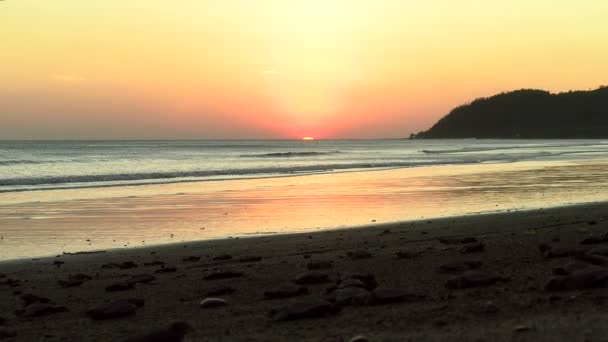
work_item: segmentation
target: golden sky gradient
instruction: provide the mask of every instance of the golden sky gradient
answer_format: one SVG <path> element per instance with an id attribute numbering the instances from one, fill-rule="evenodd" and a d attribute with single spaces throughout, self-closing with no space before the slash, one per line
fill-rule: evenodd
<path id="1" fill-rule="evenodd" d="M 455 106 L 481 96 L 522 88 L 541 88 L 553 91 L 594 88 L 608 81 L 608 0 L 512 0 L 508 1 L 468 0 L 182 0 L 178 1 L 156 0 L 5 0 L 0 3 L 0 139 L 67 138 L 299 138 L 306 136 L 321 138 L 368 138 L 403 137 L 427 127 Z"/>

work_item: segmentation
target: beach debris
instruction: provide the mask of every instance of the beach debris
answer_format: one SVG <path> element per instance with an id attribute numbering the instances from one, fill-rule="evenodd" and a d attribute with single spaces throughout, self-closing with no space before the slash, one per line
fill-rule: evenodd
<path id="1" fill-rule="evenodd" d="M 213 258 L 213 260 L 218 261 L 232 260 L 232 256 L 229 254 L 222 254 Z"/>
<path id="2" fill-rule="evenodd" d="M 312 260 L 314 261 L 309 261 L 307 264 L 307 269 L 310 270 L 320 270 L 329 269 L 333 268 L 334 264 L 333 260 Z"/>
<path id="3" fill-rule="evenodd" d="M 306 319 L 318 318 L 337 313 L 339 308 L 327 301 L 316 297 L 306 297 L 278 308 L 271 310 L 269 314 L 272 319 L 276 321 L 282 321 Z"/>
<path id="4" fill-rule="evenodd" d="M 485 244 L 484 244 L 480 242 L 475 242 L 477 243 L 468 243 L 464 245 L 460 248 L 460 253 L 465 254 L 483 252 L 485 248 Z"/>
<path id="5" fill-rule="evenodd" d="M 357 335 L 350 339 L 349 342 L 370 342 L 370 341 L 366 336 L 362 335 Z"/>
<path id="6" fill-rule="evenodd" d="M 157 274 L 168 273 L 173 273 L 177 271 L 177 268 L 175 267 L 163 267 L 153 272 Z"/>
<path id="7" fill-rule="evenodd" d="M 85 282 L 93 279 L 92 278 L 92 277 L 85 274 L 78 273 L 80 274 L 70 275 L 67 279 L 59 280 L 58 281 L 59 285 L 64 288 L 80 286 L 81 285 Z"/>
<path id="8" fill-rule="evenodd" d="M 301 295 L 308 294 L 309 292 L 307 288 L 303 286 L 297 285 L 290 283 L 286 283 L 275 288 L 268 290 L 264 292 L 264 299 L 279 299 L 293 297 Z"/>
<path id="9" fill-rule="evenodd" d="M 377 305 L 395 303 L 407 301 L 415 301 L 424 298 L 424 296 L 413 294 L 401 289 L 393 288 L 384 288 L 378 287 L 371 292 L 371 304 Z"/>
<path id="10" fill-rule="evenodd" d="M 156 329 L 144 334 L 126 339 L 124 342 L 182 342 L 187 334 L 194 330 L 187 322 L 183 321 L 176 321 L 165 327 Z"/>
<path id="11" fill-rule="evenodd" d="M 606 232 L 598 236 L 593 236 L 583 239 L 580 243 L 580 244 L 585 245 L 595 244 L 608 243 L 608 232 Z"/>
<path id="12" fill-rule="evenodd" d="M 183 263 L 184 262 L 197 262 L 202 258 L 199 256 L 189 256 L 187 257 L 182 258 Z"/>
<path id="13" fill-rule="evenodd" d="M 438 237 L 437 240 L 442 243 L 445 244 L 449 245 L 462 244 L 467 244 L 476 243 L 479 241 L 475 238 L 473 237 Z"/>
<path id="14" fill-rule="evenodd" d="M 325 283 L 329 281 L 329 277 L 328 274 L 316 271 L 308 271 L 310 272 L 306 272 L 299 275 L 295 278 L 294 283 L 302 285 L 303 284 L 320 284 Z"/>
<path id="15" fill-rule="evenodd" d="M 232 293 L 235 292 L 235 289 L 229 286 L 217 286 L 207 290 L 205 294 L 206 297 L 216 296 L 227 295 Z"/>
<path id="16" fill-rule="evenodd" d="M 4 327 L 0 327 L 0 340 L 3 339 L 12 338 L 17 336 L 17 331 L 14 329 L 12 329 Z"/>
<path id="17" fill-rule="evenodd" d="M 51 314 L 65 312 L 69 310 L 65 306 L 55 305 L 49 303 L 45 303 L 37 302 L 27 305 L 23 310 L 19 310 L 15 313 L 21 317 L 36 317 L 45 316 Z"/>
<path id="18" fill-rule="evenodd" d="M 347 255 L 350 259 L 355 260 L 367 259 L 372 257 L 372 254 L 365 250 L 355 250 L 357 251 L 353 251 L 347 252 Z"/>
<path id="19" fill-rule="evenodd" d="M 128 269 L 137 268 L 138 266 L 135 262 L 131 261 L 125 261 L 127 262 L 117 263 L 107 263 L 102 265 L 101 268 L 104 269 Z"/>
<path id="20" fill-rule="evenodd" d="M 203 308 L 214 308 L 218 307 L 225 306 L 228 304 L 226 300 L 219 298 L 211 297 L 210 297 L 203 299 L 200 303 L 200 307 Z"/>
<path id="21" fill-rule="evenodd" d="M 215 271 L 208 274 L 203 277 L 204 280 L 217 280 L 234 278 L 241 277 L 244 275 L 242 272 L 232 271 Z"/>
<path id="22" fill-rule="evenodd" d="M 412 259 L 419 256 L 423 254 L 423 251 L 419 250 L 411 250 L 403 249 L 405 250 L 401 250 L 395 253 L 396 258 L 401 259 Z"/>
<path id="23" fill-rule="evenodd" d="M 255 256 L 244 256 L 240 258 L 239 257 L 239 262 L 244 262 L 242 263 L 249 262 L 258 262 L 262 260 L 262 258 L 261 256 L 257 256 L 253 255 Z"/>
<path id="24" fill-rule="evenodd" d="M 468 261 L 452 262 L 440 265 L 437 272 L 446 273 L 460 273 L 465 271 L 478 269 L 482 266 L 482 262 L 475 260 L 466 260 Z"/>
<path id="25" fill-rule="evenodd" d="M 549 280 L 545 287 L 546 291 L 562 291 L 583 289 L 608 287 L 608 269 L 595 266 L 591 266 L 582 270 L 563 276 L 555 277 Z"/>
<path id="26" fill-rule="evenodd" d="M 538 249 L 545 258 L 556 258 L 571 257 L 580 256 L 586 254 L 587 250 L 582 248 L 559 247 L 551 246 L 543 243 L 538 245 Z"/>
<path id="27" fill-rule="evenodd" d="M 103 320 L 119 318 L 135 314 L 138 308 L 142 307 L 144 305 L 144 301 L 139 299 L 123 299 L 121 300 L 117 300 L 109 303 L 105 303 L 97 306 L 87 312 L 87 315 L 91 318 L 95 320 Z"/>
<path id="28" fill-rule="evenodd" d="M 476 287 L 484 287 L 493 285 L 499 282 L 507 282 L 508 278 L 503 277 L 489 273 L 478 271 L 468 271 L 463 274 L 458 276 L 448 279 L 445 286 L 450 289 L 460 289 Z"/>

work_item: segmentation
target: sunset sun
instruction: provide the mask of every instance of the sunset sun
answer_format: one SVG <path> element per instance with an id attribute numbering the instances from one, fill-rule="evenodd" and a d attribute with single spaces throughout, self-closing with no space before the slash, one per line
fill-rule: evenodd
<path id="1" fill-rule="evenodd" d="M 312 141 L 316 139 L 313 137 L 303 137 L 302 140 L 307 141 Z"/>

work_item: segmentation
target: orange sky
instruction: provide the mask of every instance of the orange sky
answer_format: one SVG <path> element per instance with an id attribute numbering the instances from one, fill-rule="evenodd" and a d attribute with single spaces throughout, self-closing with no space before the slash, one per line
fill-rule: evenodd
<path id="1" fill-rule="evenodd" d="M 403 137 L 427 127 L 456 105 L 501 91 L 523 88 L 542 88 L 554 91 L 595 88 L 608 80 L 608 2 L 601 0 L 513 0 L 506 2 L 474 0 L 306 0 L 179 0 L 110 0 L 98 1 L 66 0 L 6 0 L 0 2 L 0 139 L 207 138 L 376 138 Z"/>

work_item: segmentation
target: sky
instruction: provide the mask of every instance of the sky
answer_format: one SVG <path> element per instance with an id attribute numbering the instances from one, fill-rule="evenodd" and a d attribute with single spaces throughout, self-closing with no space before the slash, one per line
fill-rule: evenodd
<path id="1" fill-rule="evenodd" d="M 574 89 L 593 89 L 608 83 L 608 0 L 517 0 L 501 1 L 479 0 L 146 0 L 4 0 L 0 2 L 0 139 L 297 139 L 307 136 L 318 138 L 400 138 L 427 128 L 456 106 L 484 96 L 524 88 L 539 88 L 556 92 Z"/>

